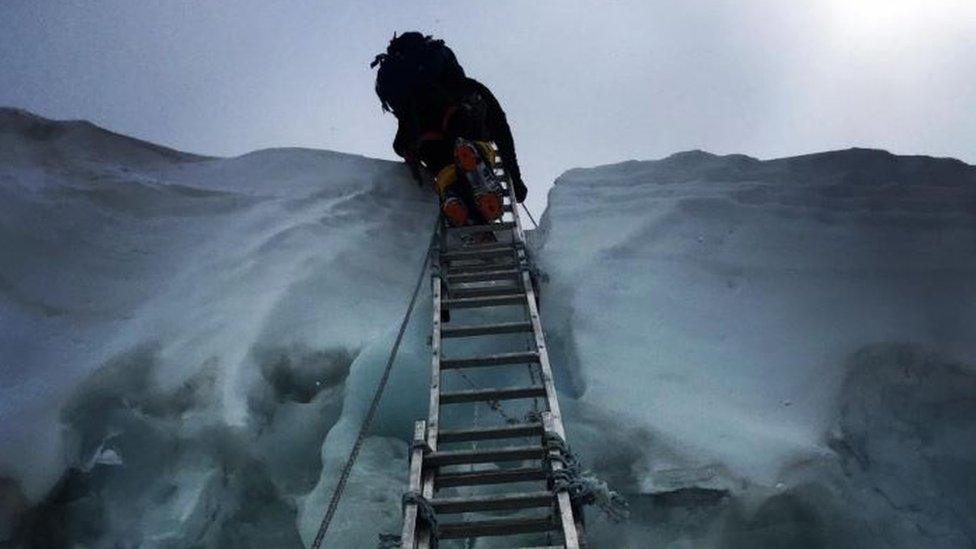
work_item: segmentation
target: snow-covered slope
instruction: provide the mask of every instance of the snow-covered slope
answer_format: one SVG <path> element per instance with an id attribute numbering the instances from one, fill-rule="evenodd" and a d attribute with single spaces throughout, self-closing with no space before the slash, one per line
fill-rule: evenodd
<path id="1" fill-rule="evenodd" d="M 636 162 L 568 172 L 554 187 L 541 230 L 533 238 L 544 281 L 541 300 L 571 442 L 588 466 L 630 498 L 632 518 L 613 527 L 591 511 L 588 526 L 592 547 L 972 546 L 976 533 L 976 168 L 955 161 L 854 150 L 772 161 L 690 152 L 654 162 Z M 130 547 L 297 547 L 311 539 L 377 379 L 422 260 L 435 209 L 431 191 L 415 187 L 398 164 L 323 151 L 279 149 L 222 159 L 193 156 L 120 136 L 82 122 L 54 122 L 8 108 L 0 111 L 0 541 L 29 546 Z M 429 301 L 422 295 L 383 404 L 334 524 L 329 547 L 372 547 L 378 532 L 396 529 L 412 420 L 425 415 Z"/>
<path id="2" fill-rule="evenodd" d="M 298 545 L 297 516 L 303 499 L 320 481 L 322 440 L 339 416 L 351 386 L 371 391 L 372 373 L 383 365 L 368 352 L 372 344 L 382 349 L 398 321 L 420 265 L 436 210 L 432 194 L 412 183 L 399 164 L 328 152 L 292 149 L 260 151 L 237 158 L 215 159 L 192 156 L 116 135 L 83 122 L 51 122 L 18 110 L 0 110 L 0 502 L 0 540 L 16 535 L 24 540 L 61 547 L 69 541 L 95 546 L 216 546 L 246 539 L 245 547 Z M 376 529 L 395 525 L 400 484 L 388 481 L 389 503 L 375 505 Z M 396 410 L 390 432 L 409 432 L 411 418 L 423 414 L 419 397 Z M 389 443 L 376 440 L 391 479 L 404 477 L 407 466 L 392 459 Z M 405 358 L 400 371 L 416 365 L 419 380 L 426 361 Z M 414 348 L 423 354 L 425 335 L 417 332 Z M 362 396 L 346 404 L 352 421 Z M 375 541 L 374 528 L 362 538 Z"/>
<path id="3" fill-rule="evenodd" d="M 849 546 L 972 546 L 976 533 L 976 168 L 954 160 L 896 156 L 875 150 L 849 150 L 770 161 L 689 151 L 655 162 L 631 162 L 565 173 L 553 188 L 538 240 L 540 264 L 549 277 L 543 309 L 559 364 L 572 368 L 570 391 L 580 397 L 569 420 L 571 435 L 592 463 L 633 495 L 636 528 L 625 536 L 596 524 L 593 531 L 608 546 L 644 547 L 655 541 L 695 540 L 756 546 L 834 543 Z M 666 511 L 668 498 L 682 492 L 733 498 L 701 506 L 678 526 Z"/>

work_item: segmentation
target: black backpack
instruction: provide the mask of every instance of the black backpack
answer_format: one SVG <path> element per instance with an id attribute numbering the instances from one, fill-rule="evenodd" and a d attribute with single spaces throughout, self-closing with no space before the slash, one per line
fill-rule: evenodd
<path id="1" fill-rule="evenodd" d="M 465 73 L 451 49 L 445 45 L 443 40 L 436 40 L 417 32 L 408 32 L 399 36 L 394 35 L 385 52 L 376 56 L 370 67 L 379 66 L 376 79 L 375 90 L 384 110 L 393 112 L 399 118 L 407 114 L 418 91 L 433 88 L 446 95 L 453 96 L 465 79 Z"/>

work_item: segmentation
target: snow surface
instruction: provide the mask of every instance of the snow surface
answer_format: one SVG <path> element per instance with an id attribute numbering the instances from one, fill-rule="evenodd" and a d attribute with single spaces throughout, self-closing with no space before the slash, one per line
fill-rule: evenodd
<path id="1" fill-rule="evenodd" d="M 558 181 L 532 247 L 544 275 L 542 307 L 571 443 L 588 466 L 631 500 L 631 521 L 616 526 L 589 512 L 589 537 L 593 547 L 973 546 L 976 531 L 976 168 L 951 160 L 852 150 L 770 161 L 689 151 L 661 160 L 570 171 Z M 323 151 L 279 148 L 221 160 L 190 155 L 120 136 L 82 122 L 55 122 L 5 108 L 0 111 L 0 539 L 23 545 L 98 547 L 294 547 L 310 542 L 381 371 L 421 263 L 435 212 L 434 196 L 411 182 L 400 164 Z M 375 427 L 352 476 L 327 547 L 375 547 L 377 532 L 397 531 L 412 421 L 425 415 L 430 305 L 422 294 Z"/>

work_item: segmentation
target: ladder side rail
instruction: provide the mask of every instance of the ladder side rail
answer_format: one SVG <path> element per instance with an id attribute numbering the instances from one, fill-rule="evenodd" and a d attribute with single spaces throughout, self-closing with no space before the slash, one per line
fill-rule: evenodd
<path id="1" fill-rule="evenodd" d="M 580 534 L 582 530 L 582 521 L 575 515 L 569 493 L 564 489 L 556 492 L 556 501 L 561 520 L 561 524 L 564 536 L 564 540 L 566 549 L 580 549 L 582 546 L 580 542 Z M 543 411 L 542 416 L 544 429 L 547 434 L 556 434 L 555 425 L 551 413 Z M 558 452 L 554 450 L 549 450 L 549 462 L 552 471 L 558 471 L 564 468 Z"/>
<path id="2" fill-rule="evenodd" d="M 534 292 L 528 271 L 524 270 L 522 274 L 524 283 L 526 287 L 526 304 L 529 310 L 529 315 L 532 326 L 542 383 L 545 388 L 549 407 L 549 411 L 552 416 L 553 426 L 553 431 L 565 440 L 565 434 L 551 367 L 549 359 L 547 346 L 539 315 Z"/>
<path id="3" fill-rule="evenodd" d="M 446 363 L 442 356 L 442 329 L 441 306 L 495 302 L 491 299 L 455 298 L 448 301 L 442 296 L 445 286 L 456 279 L 465 283 L 468 279 L 495 279 L 496 273 L 477 273 L 447 276 L 451 272 L 442 272 L 442 268 L 450 265 L 451 256 L 442 257 L 440 252 L 449 250 L 448 230 L 442 225 L 439 244 L 432 252 L 432 313 L 430 406 L 426 423 L 421 430 L 432 458 L 426 459 L 424 446 L 415 442 L 411 464 L 411 491 L 419 485 L 421 496 L 429 500 L 433 499 L 440 465 L 451 456 L 438 452 L 440 404 L 447 403 L 440 395 L 441 372 Z M 524 300 L 529 316 L 528 327 L 533 333 L 542 385 L 538 386 L 539 396 L 545 397 L 547 409 L 542 416 L 541 433 L 557 436 L 565 441 L 565 432 L 544 334 L 531 275 L 531 263 L 525 241 L 525 234 L 517 208 L 513 184 L 509 180 L 503 185 L 511 206 L 505 213 L 511 214 L 511 221 L 496 222 L 496 234 L 500 231 L 507 232 L 513 249 L 515 262 L 506 273 L 523 287 L 519 298 Z M 565 549 L 579 549 L 584 546 L 581 510 L 575 508 L 567 491 L 561 490 L 552 495 L 554 512 L 558 515 Z M 416 504 L 408 504 L 403 511 L 405 516 L 403 547 L 411 549 L 429 549 L 437 544 L 434 534 L 425 523 L 417 521 L 418 510 Z M 538 457 L 559 458 L 558 451 L 535 447 Z M 478 484 L 505 479 L 477 478 L 466 479 L 459 477 L 457 482 Z M 558 471 L 564 467 L 560 459 L 547 459 L 550 471 Z M 470 502 L 447 499 L 440 503 L 444 505 L 475 505 Z M 478 530 L 473 527 L 465 536 L 498 535 Z M 477 230 L 472 227 L 451 230 L 450 234 L 463 234 Z M 466 392 L 451 397 L 457 400 L 470 400 Z M 413 528 L 415 543 L 405 535 Z M 448 537 L 455 537 L 463 532 L 459 530 Z M 462 252 L 454 254 L 461 258 L 466 255 Z M 478 456 L 471 455 L 471 459 L 477 461 Z M 415 438 L 419 435 L 415 424 Z M 472 431 L 470 436 L 481 436 Z M 523 449 L 512 447 L 511 451 Z M 531 471 L 519 474 L 529 475 Z"/>
<path id="4" fill-rule="evenodd" d="M 436 452 L 438 443 L 440 404 L 441 354 L 441 326 L 442 287 L 440 253 L 442 246 L 437 246 L 432 252 L 431 264 L 432 298 L 432 319 L 430 389 L 430 398 L 427 424 L 426 443 L 431 452 Z M 434 497 L 435 479 L 437 467 L 433 466 L 423 473 L 421 492 L 422 496 L 428 500 Z M 431 531 L 425 527 L 418 540 L 417 549 L 429 549 L 436 544 Z"/>
<path id="5" fill-rule="evenodd" d="M 554 432 L 565 440 L 565 433 L 563 425 L 549 360 L 547 347 L 535 296 L 535 290 L 528 267 L 528 257 L 526 252 L 525 239 L 519 214 L 516 210 L 512 212 L 514 227 L 513 231 L 521 245 L 518 252 L 521 260 L 520 276 L 523 287 L 536 347 L 542 380 L 546 390 L 550 413 L 552 417 Z M 508 184 L 508 191 L 511 200 L 515 203 L 514 186 Z"/>
<path id="6" fill-rule="evenodd" d="M 418 537 L 417 549 L 430 549 L 436 546 L 434 542 L 434 534 L 427 525 L 423 525 L 419 536 Z M 435 473 L 431 471 L 424 472 L 421 492 L 424 498 L 429 499 L 433 499 Z"/>
<path id="7" fill-rule="evenodd" d="M 442 324 L 441 309 L 443 304 L 441 270 L 441 265 L 439 257 L 439 250 L 434 250 L 435 255 L 432 259 L 432 323 L 431 346 L 430 397 L 427 424 L 427 441 L 431 451 L 437 451 L 437 437 L 439 429 L 440 389 L 442 350 Z"/>
<path id="8" fill-rule="evenodd" d="M 522 243 L 518 252 L 523 260 L 521 274 L 528 309 L 539 359 L 540 374 L 545 388 L 548 411 L 544 416 L 548 430 L 565 440 L 565 432 L 562 421 L 561 413 L 556 392 L 544 334 L 536 301 L 535 291 L 528 268 L 528 257 L 526 251 L 525 238 L 519 214 L 515 206 L 514 185 L 510 183 L 507 188 L 513 207 L 513 237 Z M 578 528 L 581 524 L 575 516 L 569 494 L 564 490 L 557 493 L 557 504 L 564 536 L 564 544 L 567 549 L 580 549 L 580 542 Z M 562 465 L 553 461 L 553 470 Z"/>
<path id="9" fill-rule="evenodd" d="M 527 270 L 522 272 L 526 289 L 526 299 L 534 334 L 539 360 L 539 367 L 548 406 L 548 412 L 544 413 L 545 429 L 565 440 L 566 438 L 544 335 L 529 274 Z M 557 493 L 557 502 L 561 519 L 565 545 L 567 549 L 578 549 L 580 544 L 577 521 L 568 492 L 563 490 Z M 558 470 L 562 468 L 562 464 L 557 461 L 551 461 L 553 470 Z"/>
<path id="10" fill-rule="evenodd" d="M 426 435 L 426 421 L 418 420 L 415 424 L 415 428 L 410 462 L 409 487 L 410 492 L 420 493 L 421 488 L 423 469 L 424 447 Z M 414 549 L 417 541 L 417 521 L 418 509 L 415 501 L 405 504 L 403 511 L 403 525 L 401 537 L 401 547 L 405 549 Z"/>

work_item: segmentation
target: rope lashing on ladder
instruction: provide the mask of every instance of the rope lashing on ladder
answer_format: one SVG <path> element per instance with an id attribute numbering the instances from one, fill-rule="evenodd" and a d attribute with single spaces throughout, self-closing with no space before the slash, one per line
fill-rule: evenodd
<path id="1" fill-rule="evenodd" d="M 543 423 L 543 416 L 541 411 L 537 410 L 531 410 L 526 412 L 524 416 L 524 423 Z"/>
<path id="2" fill-rule="evenodd" d="M 575 506 L 596 504 L 611 522 L 620 522 L 629 517 L 628 502 L 620 494 L 610 489 L 606 483 L 587 471 L 583 471 L 577 454 L 573 453 L 563 438 L 554 433 L 545 433 L 544 444 L 551 454 L 546 458 L 550 462 L 549 477 L 554 492 L 567 491 Z M 551 464 L 554 460 L 562 465 L 561 470 L 553 470 Z"/>
<path id="3" fill-rule="evenodd" d="M 402 507 L 405 509 L 408 504 L 415 504 L 417 507 L 417 517 L 419 522 L 426 523 L 430 532 L 432 549 L 437 549 L 437 542 L 440 535 L 436 513 L 429 500 L 417 491 L 408 491 L 402 495 Z M 378 549 L 396 549 L 402 547 L 400 534 L 396 534 L 380 533 L 379 538 Z"/>
<path id="4" fill-rule="evenodd" d="M 430 501 L 417 491 L 408 491 L 402 495 L 402 508 L 406 508 L 407 505 L 414 504 L 417 506 L 417 518 L 419 522 L 427 524 L 431 538 L 431 549 L 437 549 L 437 541 L 440 536 L 439 528 L 436 513 Z M 379 539 L 378 549 L 394 549 L 402 547 L 400 534 L 394 534 L 380 533 Z"/>
<path id="5" fill-rule="evenodd" d="M 431 537 L 431 545 L 432 549 L 437 549 L 437 541 L 440 536 L 439 528 L 436 513 L 428 499 L 423 496 L 420 492 L 414 491 L 409 491 L 403 494 L 402 502 L 404 507 L 409 504 L 417 504 L 417 514 L 418 520 L 422 523 L 426 523 L 429 529 Z"/>
<path id="6" fill-rule="evenodd" d="M 408 306 L 400 325 L 398 333 L 378 385 L 372 399 L 367 413 L 361 425 L 356 439 L 341 472 L 324 516 L 311 546 L 312 549 L 319 549 L 335 515 L 341 498 L 343 494 L 353 466 L 357 459 L 376 414 L 383 392 L 386 386 L 408 323 L 424 280 L 440 221 L 439 214 L 434 224 L 428 246 L 424 254 L 424 260 Z"/>
<path id="7" fill-rule="evenodd" d="M 578 456 L 570 450 L 563 438 L 554 433 L 546 433 L 544 437 L 544 444 L 549 452 L 555 452 L 555 454 L 549 454 L 550 468 L 549 480 L 553 483 L 553 491 L 564 491 L 568 492 L 572 501 L 578 505 L 589 505 L 595 502 L 595 495 L 588 485 L 583 481 L 581 468 Z M 560 462 L 563 468 L 559 470 L 552 470 L 551 462 Z"/>

